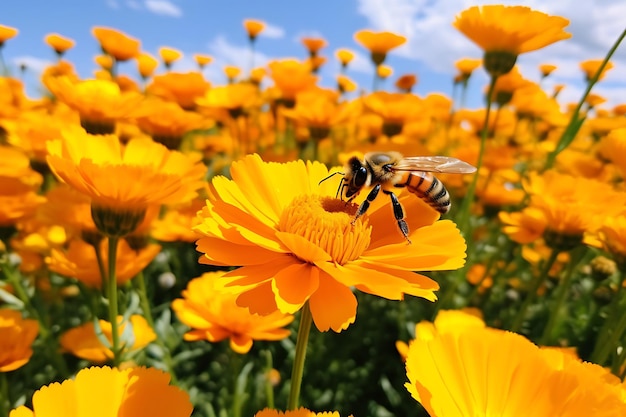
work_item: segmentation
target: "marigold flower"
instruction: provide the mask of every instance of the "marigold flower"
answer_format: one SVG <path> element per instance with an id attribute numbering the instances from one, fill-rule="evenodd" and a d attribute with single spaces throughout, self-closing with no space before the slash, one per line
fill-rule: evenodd
<path id="1" fill-rule="evenodd" d="M 15 370 L 26 364 L 29 360 L 33 353 L 31 346 L 37 336 L 39 327 L 36 320 L 28 319 L 23 319 L 20 312 L 4 308 L 0 310 L 0 372 L 7 372 Z"/>
<path id="2" fill-rule="evenodd" d="M 137 64 L 137 68 L 140 75 L 144 80 L 150 77 L 154 72 L 158 66 L 158 60 L 148 53 L 143 52 L 138 55 L 135 59 Z"/>
<path id="3" fill-rule="evenodd" d="M 264 30 L 266 25 L 263 21 L 251 19 L 247 19 L 243 21 L 244 27 L 248 35 L 250 41 L 253 42 L 260 33 Z"/>
<path id="4" fill-rule="evenodd" d="M 354 40 L 370 51 L 372 62 L 377 66 L 381 65 L 385 60 L 388 52 L 404 44 L 407 41 L 405 37 L 388 31 L 378 32 L 367 30 L 359 30 L 354 35 Z"/>
<path id="5" fill-rule="evenodd" d="M 46 44 L 47 44 L 54 50 L 56 54 L 60 57 L 68 50 L 72 48 L 75 44 L 75 41 L 71 39 L 55 33 L 53 33 L 45 36 L 44 40 Z"/>
<path id="6" fill-rule="evenodd" d="M 376 68 L 376 72 L 377 76 L 381 79 L 385 79 L 389 77 L 393 74 L 393 68 L 389 66 L 380 64 Z"/>
<path id="7" fill-rule="evenodd" d="M 580 66 L 585 76 L 586 81 L 589 81 L 595 76 L 604 60 L 602 59 L 591 59 L 580 62 Z M 598 81 L 602 80 L 608 71 L 613 68 L 613 63 L 609 61 L 603 69 L 601 73 L 598 78 Z"/>
<path id="8" fill-rule="evenodd" d="M 335 53 L 336 57 L 341 64 L 342 68 L 346 68 L 350 62 L 354 59 L 355 55 L 356 54 L 352 51 L 348 49 L 338 49 Z"/>
<path id="9" fill-rule="evenodd" d="M 169 72 L 165 74 L 154 76 L 151 83 L 146 87 L 146 93 L 155 95 L 166 100 L 176 101 L 183 109 L 190 110 L 195 109 L 195 100 L 204 95 L 210 87 L 210 83 L 204 79 L 201 73 L 197 72 L 178 73 L 176 72 Z"/>
<path id="10" fill-rule="evenodd" d="M 174 62 L 178 60 L 183 56 L 182 52 L 176 49 L 169 47 L 160 47 L 158 51 L 160 57 L 168 70 Z"/>
<path id="11" fill-rule="evenodd" d="M 33 409 L 21 406 L 11 411 L 10 417 L 31 417 L 49 414 L 71 417 L 80 417 L 93 416 L 96 409 L 99 416 L 108 417 L 127 415 L 148 415 L 156 417 L 190 417 L 193 408 L 187 393 L 176 387 L 168 385 L 170 381 L 170 375 L 154 368 L 128 368 L 123 370 L 107 367 L 91 367 L 79 371 L 74 379 L 48 385 L 35 392 L 32 399 Z"/>
<path id="12" fill-rule="evenodd" d="M 207 273 L 190 281 L 186 289 L 182 293 L 183 298 L 174 300 L 172 304 L 172 308 L 182 322 L 193 328 L 183 336 L 186 341 L 207 340 L 214 343 L 229 338 L 231 350 L 244 355 L 251 349 L 254 340 L 269 340 L 274 341 L 284 339 L 290 334 L 289 330 L 282 328 L 293 321 L 293 316 L 276 311 L 268 315 L 263 316 L 249 312 L 247 308 L 241 307 L 236 304 L 237 295 L 224 289 L 220 280 L 224 272 Z"/>
<path id="13" fill-rule="evenodd" d="M 532 207 L 528 207 L 520 212 L 508 213 L 510 212 L 500 212 L 499 215 L 500 220 L 503 224 L 503 232 L 507 234 L 510 238 L 516 242 L 524 244 L 533 242 L 541 237 L 546 229 L 548 221 L 543 213 L 539 208 Z"/>
<path id="14" fill-rule="evenodd" d="M 551 417 L 558 415 L 582 415 L 606 416 L 621 415 L 626 411 L 626 405 L 621 399 L 620 386 L 607 380 L 599 365 L 584 364 L 557 351 L 540 349 L 527 339 L 519 335 L 499 330 L 474 326 L 464 331 L 444 332 L 436 330 L 424 338 L 418 336 L 410 345 L 406 365 L 409 382 L 404 385 L 414 398 L 421 403 L 431 416 L 526 415 Z"/>
<path id="15" fill-rule="evenodd" d="M 100 289 L 103 283 L 94 246 L 79 239 L 72 239 L 67 250 L 52 249 L 51 254 L 46 260 L 49 269 L 63 276 L 76 279 L 91 288 Z M 150 244 L 139 250 L 132 250 L 126 240 L 122 239 L 118 245 L 116 259 L 116 280 L 119 286 L 132 279 L 148 265 L 160 252 L 161 246 L 157 244 Z M 107 240 L 103 239 L 98 246 L 104 265 L 108 262 Z"/>
<path id="16" fill-rule="evenodd" d="M 328 43 L 325 39 L 316 37 L 305 37 L 301 39 L 302 44 L 306 47 L 308 51 L 310 56 L 313 57 L 317 56 L 319 52 L 322 48 L 326 47 Z"/>
<path id="17" fill-rule="evenodd" d="M 215 176 L 210 198 L 200 214 L 201 222 L 195 229 L 202 236 L 197 243 L 198 250 L 203 253 L 200 263 L 225 266 L 237 265 L 242 267 L 227 274 L 229 288 L 238 293 L 237 304 L 249 308 L 252 313 L 268 314 L 278 310 L 284 313 L 294 313 L 308 301 L 315 325 L 322 331 L 332 329 L 337 332 L 347 328 L 355 319 L 357 303 L 351 288 L 397 301 L 407 294 L 433 300 L 438 285 L 427 277 L 412 272 L 455 269 L 464 264 L 466 243 L 450 220 L 435 221 L 440 215 L 418 198 L 401 194 L 400 199 L 405 206 L 412 245 L 408 245 L 397 229 L 386 198 L 373 201 L 367 215 L 352 224 L 356 206 L 334 198 L 338 189 L 335 181 L 319 181 L 328 176 L 328 169 L 320 163 L 293 162 L 284 164 L 263 162 L 258 155 L 251 155 L 231 165 L 232 180 Z"/>
<path id="18" fill-rule="evenodd" d="M 338 75 L 337 78 L 337 87 L 339 92 L 342 93 L 349 93 L 354 91 L 357 89 L 357 85 L 353 80 L 348 77 L 344 75 Z"/>
<path id="19" fill-rule="evenodd" d="M 550 16 L 544 13 L 522 6 L 485 5 L 470 7 L 457 15 L 453 25 L 461 32 L 485 51 L 484 64 L 487 72 L 493 76 L 497 76 L 507 73 L 514 65 L 518 55 L 542 48 L 563 39 L 568 39 L 572 35 L 562 30 L 570 23 L 567 19 L 557 16 Z"/>
<path id="20" fill-rule="evenodd" d="M 379 91 L 371 94 L 363 98 L 363 104 L 367 110 L 382 117 L 383 121 L 383 133 L 390 137 L 401 133 L 404 126 L 408 121 L 420 119 L 425 113 L 425 106 L 422 100 L 416 94 L 396 93 L 390 93 Z"/>
<path id="21" fill-rule="evenodd" d="M 240 68 L 236 66 L 228 65 L 223 68 L 224 73 L 228 79 L 231 84 L 241 73 L 241 68 Z"/>
<path id="22" fill-rule="evenodd" d="M 417 76 L 414 74 L 406 74 L 401 76 L 396 80 L 395 85 L 400 91 L 410 93 L 417 82 Z"/>
<path id="23" fill-rule="evenodd" d="M 167 242 L 193 242 L 198 239 L 193 229 L 199 222 L 197 214 L 202 208 L 204 204 L 204 200 L 196 199 L 189 203 L 175 207 L 169 207 L 163 216 L 159 219 L 155 220 L 152 224 L 151 236 L 158 241 Z"/>
<path id="24" fill-rule="evenodd" d="M 281 91 L 283 99 L 293 101 L 298 93 L 310 88 L 314 86 L 317 81 L 317 77 L 311 73 L 309 66 L 294 59 L 287 59 L 279 61 L 273 61 L 269 63 L 270 74 L 269 74 L 277 88 Z"/>
<path id="25" fill-rule="evenodd" d="M 97 330 L 93 320 L 82 325 L 73 328 L 63 333 L 60 338 L 60 344 L 63 351 L 70 353 L 75 356 L 89 361 L 95 363 L 103 363 L 113 358 L 114 355 L 110 348 L 112 342 L 111 323 L 104 320 L 98 320 L 99 324 L 99 329 Z M 124 346 L 125 352 L 128 353 L 136 352 L 142 349 L 157 338 L 157 336 L 147 322 L 145 318 L 139 315 L 132 315 L 127 322 L 123 322 L 123 317 L 118 315 L 118 322 L 120 325 L 120 334 L 128 342 Z M 104 336 L 109 342 L 109 346 L 105 346 L 100 339 Z M 97 335 L 100 330 L 101 336 Z"/>
<path id="26" fill-rule="evenodd" d="M 192 199 L 201 187 L 205 168 L 199 159 L 199 155 L 185 155 L 176 151 L 169 151 L 164 146 L 147 139 L 132 139 L 124 148 L 115 135 L 102 135 L 95 139 L 79 127 L 63 131 L 63 139 L 52 141 L 48 144 L 49 155 L 47 159 L 51 169 L 61 180 L 92 199 L 92 205 L 122 209 L 134 209 L 145 210 L 149 205 L 174 204 Z M 135 181 L 127 181 L 131 177 Z"/>
<path id="27" fill-rule="evenodd" d="M 113 133 L 116 121 L 130 117 L 137 106 L 144 99 L 140 94 L 129 92 L 123 93 L 118 84 L 112 81 L 95 79 L 73 82 L 67 77 L 48 78 L 46 85 L 56 98 L 80 114 L 81 124 L 93 134 Z"/>
<path id="28" fill-rule="evenodd" d="M 10 39 L 16 36 L 19 32 L 19 30 L 10 26 L 0 25 L 0 48 L 2 48 L 3 47 L 5 42 Z"/>
<path id="29" fill-rule="evenodd" d="M 548 76 L 554 71 L 558 68 L 557 67 L 556 65 L 548 64 L 543 64 L 539 66 L 539 69 L 541 73 L 542 78 L 544 78 Z"/>
<path id="30" fill-rule="evenodd" d="M 463 58 L 456 61 L 454 65 L 461 74 L 469 78 L 475 69 L 479 67 L 482 63 L 482 59 Z"/>
<path id="31" fill-rule="evenodd" d="M 126 61 L 135 57 L 139 54 L 141 42 L 118 30 L 106 27 L 95 27 L 91 30 L 93 35 L 98 41 L 103 51 L 107 54 L 112 56 L 118 61 Z"/>
<path id="32" fill-rule="evenodd" d="M 194 54 L 193 57 L 200 69 L 202 69 L 213 61 L 213 57 L 208 55 L 202 54 Z"/>

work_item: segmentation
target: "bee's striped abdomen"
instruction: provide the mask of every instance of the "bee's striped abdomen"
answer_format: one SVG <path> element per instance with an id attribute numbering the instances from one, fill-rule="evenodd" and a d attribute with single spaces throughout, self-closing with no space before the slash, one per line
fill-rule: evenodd
<path id="1" fill-rule="evenodd" d="M 449 211 L 451 202 L 449 194 L 442 183 L 432 173 L 426 172 L 410 172 L 406 181 L 404 184 L 408 190 L 424 200 L 427 203 L 442 214 L 445 214 Z"/>

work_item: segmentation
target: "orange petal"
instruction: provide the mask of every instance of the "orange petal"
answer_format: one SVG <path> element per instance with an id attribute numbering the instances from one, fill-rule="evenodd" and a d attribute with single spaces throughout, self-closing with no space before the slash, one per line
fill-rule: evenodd
<path id="1" fill-rule="evenodd" d="M 275 300 L 275 296 L 272 289 L 272 285 L 269 281 L 240 294 L 237 298 L 237 305 L 248 308 L 251 314 L 268 315 L 278 310 L 278 308 Z"/>
<path id="2" fill-rule="evenodd" d="M 272 282 L 272 288 L 276 297 L 275 298 L 278 309 L 283 313 L 287 313 L 291 314 L 299 310 L 309 297 L 318 289 L 319 283 L 319 268 L 306 263 L 292 265 L 282 270 L 277 274 Z"/>
<path id="3" fill-rule="evenodd" d="M 197 251 L 205 254 L 200 257 L 199 262 L 212 265 L 227 266 L 257 265 L 270 262 L 275 258 L 282 256 L 282 253 L 274 252 L 255 245 L 239 245 L 220 239 L 208 237 L 202 237 L 197 242 Z"/>
<path id="4" fill-rule="evenodd" d="M 318 246 L 312 243 L 303 237 L 295 234 L 284 232 L 276 232 L 276 237 L 298 258 L 311 263 L 322 262 L 331 260 L 331 256 Z"/>
<path id="5" fill-rule="evenodd" d="M 344 330 L 355 321 L 356 317 L 357 302 L 356 298 L 350 289 L 335 280 L 329 275 L 321 272 L 319 279 L 319 286 L 317 290 L 310 298 L 309 303 L 314 322 L 319 331 L 327 331 L 331 329 L 336 332 Z"/>
<path id="6" fill-rule="evenodd" d="M 254 287 L 264 283 L 270 280 L 282 270 L 294 264 L 300 264 L 301 262 L 293 256 L 281 254 L 283 255 L 271 260 L 271 262 L 257 265 L 244 266 L 223 275 L 222 280 L 224 288 L 233 292 L 241 292 L 248 289 L 243 287 Z"/>
<path id="7" fill-rule="evenodd" d="M 241 334 L 233 334 L 230 338 L 230 346 L 232 350 L 238 353 L 243 354 L 247 353 L 251 349 L 253 344 L 253 340 L 250 336 Z"/>

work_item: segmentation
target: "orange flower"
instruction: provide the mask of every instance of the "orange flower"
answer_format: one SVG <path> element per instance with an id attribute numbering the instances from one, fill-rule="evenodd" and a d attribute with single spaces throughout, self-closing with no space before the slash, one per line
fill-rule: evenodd
<path id="1" fill-rule="evenodd" d="M 340 415 L 337 411 L 331 412 L 321 412 L 317 413 L 302 407 L 295 410 L 281 411 L 276 410 L 267 408 L 263 410 L 256 413 L 254 417 L 340 417 Z"/>
<path id="2" fill-rule="evenodd" d="M 231 350 L 244 355 L 250 350 L 254 340 L 269 340 L 274 341 L 284 339 L 290 334 L 289 330 L 282 328 L 293 321 L 293 316 L 275 311 L 268 315 L 262 316 L 250 313 L 247 308 L 239 307 L 236 303 L 237 295 L 230 292 L 223 287 L 220 279 L 224 273 L 220 272 L 207 273 L 190 281 L 186 289 L 182 293 L 183 298 L 174 300 L 172 304 L 172 308 L 182 322 L 193 329 L 184 335 L 185 341 L 207 340 L 214 343 L 229 338 Z"/>
<path id="3" fill-rule="evenodd" d="M 243 23 L 245 29 L 248 35 L 250 41 L 253 42 L 260 33 L 264 30 L 266 25 L 263 21 L 251 19 L 246 19 Z"/>
<path id="4" fill-rule="evenodd" d="M 580 67 L 584 73 L 586 81 L 589 81 L 595 76 L 604 60 L 602 59 L 591 59 L 580 62 Z M 609 61 L 607 63 L 598 77 L 598 81 L 602 80 L 608 71 L 613 68 L 613 63 Z"/>
<path id="5" fill-rule="evenodd" d="M 288 59 L 279 61 L 273 61 L 269 63 L 270 75 L 276 86 L 282 92 L 282 98 L 286 100 L 294 100 L 296 94 L 314 86 L 317 81 L 317 77 L 311 73 L 309 66 L 294 59 Z"/>
<path id="6" fill-rule="evenodd" d="M 338 75 L 337 78 L 337 86 L 340 93 L 349 93 L 354 91 L 357 89 L 357 85 L 353 80 L 348 77 L 344 75 Z"/>
<path id="7" fill-rule="evenodd" d="M 46 261 L 50 270 L 66 277 L 76 279 L 90 288 L 101 289 L 103 283 L 94 248 L 93 246 L 79 239 L 74 239 L 69 244 L 69 248 L 65 251 L 53 249 Z M 118 245 L 116 259 L 116 282 L 121 285 L 129 281 L 145 268 L 160 252 L 162 246 L 155 244 L 150 244 L 139 250 L 132 250 L 126 241 L 122 239 Z M 108 242 L 105 238 L 98 245 L 104 264 L 108 263 L 108 253 L 107 248 Z"/>
<path id="8" fill-rule="evenodd" d="M 202 69 L 213 61 L 213 57 L 208 55 L 202 54 L 194 54 L 193 57 L 196 62 L 200 68 L 201 69 Z"/>
<path id="9" fill-rule="evenodd" d="M 131 139 L 124 148 L 117 137 L 113 135 L 102 135 L 96 139 L 79 128 L 64 130 L 62 139 L 49 142 L 48 146 L 49 154 L 47 161 L 53 173 L 62 180 L 80 192 L 90 197 L 92 201 L 92 212 L 98 208 L 125 211 L 145 211 L 150 205 L 173 204 L 192 199 L 201 185 L 206 167 L 199 161 L 200 155 L 187 156 L 176 151 L 169 151 L 164 146 L 147 139 Z M 129 177 L 135 180 L 128 181 Z"/>
<path id="10" fill-rule="evenodd" d="M 572 36 L 563 29 L 569 24 L 569 20 L 558 16 L 550 16 L 544 13 L 522 6 L 486 5 L 482 6 L 473 6 L 457 15 L 453 25 L 461 32 L 485 51 L 484 60 L 485 68 L 490 75 L 497 76 L 507 73 L 514 65 L 518 55 L 542 48 L 560 40 L 569 38 Z"/>
<path id="11" fill-rule="evenodd" d="M 455 66 L 462 75 L 469 77 L 475 69 L 481 65 L 482 61 L 481 59 L 463 58 L 455 62 Z"/>
<path id="12" fill-rule="evenodd" d="M 236 66 L 225 66 L 223 69 L 225 74 L 230 82 L 232 83 L 241 73 L 241 68 L 240 68 Z"/>
<path id="13" fill-rule="evenodd" d="M 376 72 L 377 76 L 381 79 L 385 79 L 389 77 L 393 74 L 393 68 L 389 66 L 380 64 L 376 68 Z"/>
<path id="14" fill-rule="evenodd" d="M 318 55 L 319 50 L 327 46 L 327 42 L 324 38 L 310 37 L 306 37 L 301 39 L 301 41 L 308 51 L 310 56 L 314 57 Z"/>
<path id="15" fill-rule="evenodd" d="M 192 229 L 200 222 L 196 214 L 202 209 L 205 200 L 196 199 L 189 203 L 175 207 L 169 207 L 165 214 L 161 218 L 154 221 L 152 225 L 151 237 L 159 241 L 166 242 L 194 242 L 198 237 Z"/>
<path id="16" fill-rule="evenodd" d="M 0 372 L 7 372 L 15 370 L 26 364 L 29 360 L 33 352 L 31 346 L 37 336 L 39 327 L 36 320 L 28 319 L 22 319 L 21 314 L 17 311 L 6 309 L 0 309 Z"/>
<path id="17" fill-rule="evenodd" d="M 55 383 L 45 386 L 34 393 L 32 399 L 33 409 L 21 406 L 11 412 L 9 417 L 32 417 L 50 414 L 59 416 L 76 417 L 96 414 L 100 416 L 147 415 L 158 417 L 190 417 L 193 408 L 186 393 L 177 387 L 168 385 L 171 377 L 162 371 L 152 368 L 129 368 L 122 370 L 106 367 L 91 367 L 79 371 L 74 380 L 66 380 L 61 383 Z"/>
<path id="18" fill-rule="evenodd" d="M 180 59 L 184 55 L 179 50 L 169 47 L 160 47 L 158 51 L 159 55 L 168 70 L 174 62 Z"/>
<path id="19" fill-rule="evenodd" d="M 557 69 L 557 66 L 550 64 L 543 64 L 539 66 L 540 73 L 541 71 L 542 78 L 544 78 L 548 76 L 554 71 Z"/>
<path id="20" fill-rule="evenodd" d="M 16 36 L 19 32 L 19 30 L 10 26 L 0 25 L 0 48 L 2 48 L 3 47 L 5 42 L 10 39 Z"/>
<path id="21" fill-rule="evenodd" d="M 357 42 L 370 51 L 372 61 L 377 67 L 385 61 L 387 53 L 391 50 L 404 44 L 407 41 L 405 37 L 388 31 L 380 32 L 376 32 L 368 30 L 361 30 L 354 33 L 354 38 Z"/>
<path id="22" fill-rule="evenodd" d="M 60 344 L 63 351 L 70 353 L 75 356 L 89 361 L 95 363 L 103 363 L 113 358 L 114 356 L 110 348 L 112 339 L 111 330 L 111 324 L 104 320 L 98 320 L 98 327 L 97 329 L 93 321 L 88 322 L 64 332 L 60 338 Z M 131 315 L 128 322 L 123 321 L 123 316 L 118 316 L 118 322 L 120 325 L 120 334 L 125 340 L 124 348 L 126 354 L 136 352 L 142 349 L 158 337 L 149 326 L 145 318 L 139 315 Z M 109 342 L 109 346 L 105 346 L 102 342 L 102 337 L 105 337 Z M 131 328 L 125 330 L 129 323 Z"/>
<path id="23" fill-rule="evenodd" d="M 141 53 L 134 59 L 136 59 L 138 71 L 140 75 L 144 80 L 150 77 L 154 72 L 158 66 L 158 60 L 151 55 L 147 53 Z"/>
<path id="24" fill-rule="evenodd" d="M 503 232 L 507 234 L 510 238 L 516 242 L 524 244 L 533 242 L 542 236 L 547 226 L 547 221 L 542 211 L 538 208 L 530 207 L 518 212 L 511 213 L 505 212 L 500 212 L 499 215 L 500 220 L 503 224 Z"/>
<path id="25" fill-rule="evenodd" d="M 54 33 L 53 34 L 49 34 L 45 36 L 44 40 L 56 53 L 60 57 L 68 50 L 72 48 L 75 44 L 75 41 L 69 38 L 64 37 L 61 35 Z"/>
<path id="26" fill-rule="evenodd" d="M 129 36 L 118 30 L 106 27 L 93 27 L 92 32 L 93 36 L 97 39 L 100 44 L 102 51 L 113 57 L 118 61 L 127 61 L 137 56 L 140 52 L 140 41 Z"/>
<path id="27" fill-rule="evenodd" d="M 417 82 L 417 76 L 414 74 L 406 74 L 396 79 L 395 85 L 400 91 L 410 93 Z"/>
<path id="28" fill-rule="evenodd" d="M 167 100 L 176 101 L 183 109 L 190 110 L 195 109 L 195 100 L 204 95 L 211 85 L 205 80 L 201 73 L 197 72 L 178 73 L 176 72 L 169 72 L 165 74 L 153 77 L 151 84 L 146 88 L 146 92 Z"/>
<path id="29" fill-rule="evenodd" d="M 395 300 L 401 299 L 407 294 L 433 300 L 438 285 L 427 277 L 413 272 L 454 269 L 464 265 L 465 243 L 453 222 L 446 220 L 436 222 L 439 214 L 414 196 L 401 195 L 400 200 L 405 203 L 412 245 L 408 245 L 396 229 L 395 222 L 389 211 L 389 200 L 381 198 L 374 201 L 367 215 L 352 224 L 356 206 L 334 198 L 338 189 L 335 181 L 319 181 L 329 176 L 327 168 L 319 163 L 294 162 L 283 164 L 263 162 L 257 155 L 251 155 L 231 165 L 232 180 L 215 176 L 210 198 L 200 214 L 201 222 L 195 229 L 201 236 L 196 245 L 202 254 L 201 263 L 224 266 L 238 265 L 243 267 L 226 274 L 228 286 L 238 293 L 237 304 L 249 308 L 252 313 L 269 314 L 277 310 L 283 313 L 294 313 L 308 301 L 315 325 L 322 331 L 332 329 L 337 332 L 345 329 L 355 320 L 357 303 L 351 288 Z"/>
<path id="30" fill-rule="evenodd" d="M 336 56 L 340 63 L 343 68 L 347 67 L 349 63 L 353 60 L 355 55 L 354 52 L 348 49 L 338 49 L 335 53 Z"/>

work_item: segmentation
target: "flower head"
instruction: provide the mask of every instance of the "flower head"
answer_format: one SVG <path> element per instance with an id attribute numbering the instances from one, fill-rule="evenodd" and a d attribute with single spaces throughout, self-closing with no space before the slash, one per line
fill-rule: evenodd
<path id="1" fill-rule="evenodd" d="M 256 413 L 254 417 L 340 417 L 339 412 L 321 412 L 317 413 L 302 407 L 295 410 L 280 411 L 273 409 L 265 409 Z"/>
<path id="2" fill-rule="evenodd" d="M 96 414 L 100 416 L 143 415 L 158 417 L 190 417 L 193 408 L 187 393 L 176 387 L 169 385 L 170 375 L 154 368 L 128 368 L 123 370 L 107 367 L 92 367 L 80 370 L 74 380 L 66 380 L 61 383 L 54 383 L 43 387 L 34 393 L 32 401 L 33 409 L 21 406 L 11 412 L 9 417 L 31 417 L 43 415 L 61 415 L 69 417 L 81 417 Z"/>
<path id="3" fill-rule="evenodd" d="M 585 76 L 586 81 L 590 81 L 596 74 L 599 70 L 604 60 L 602 59 L 591 59 L 580 62 L 580 66 Z M 613 63 L 609 61 L 602 70 L 598 77 L 598 80 L 602 80 L 608 71 L 613 68 Z"/>
<path id="4" fill-rule="evenodd" d="M 3 47 L 5 42 L 10 39 L 16 36 L 19 32 L 19 30 L 10 26 L 0 25 L 0 48 L 2 48 Z"/>
<path id="5" fill-rule="evenodd" d="M 145 52 L 141 53 L 135 58 L 137 63 L 137 68 L 140 75 L 144 80 L 150 77 L 154 72 L 158 66 L 158 60 L 151 55 Z"/>
<path id="6" fill-rule="evenodd" d="M 183 54 L 179 50 L 169 47 L 161 47 L 158 51 L 159 55 L 165 66 L 169 69 L 173 63 L 181 58 Z"/>
<path id="7" fill-rule="evenodd" d="M 260 33 L 264 30 L 266 26 L 265 22 L 258 20 L 251 19 L 247 19 L 243 21 L 243 25 L 248 35 L 250 41 L 253 42 Z"/>
<path id="8" fill-rule="evenodd" d="M 322 332 L 331 329 L 338 332 L 346 328 L 355 320 L 357 303 L 351 288 L 395 300 L 401 299 L 407 294 L 434 300 L 438 285 L 427 277 L 413 272 L 454 269 L 464 265 L 465 243 L 453 222 L 447 220 L 437 221 L 439 214 L 414 196 L 402 194 L 399 199 L 406 207 L 412 245 L 407 245 L 397 228 L 386 199 L 380 198 L 374 201 L 366 215 L 353 222 L 356 206 L 334 198 L 337 190 L 336 183 L 329 181 L 319 182 L 329 175 L 327 168 L 319 163 L 292 162 L 284 164 L 263 162 L 257 155 L 250 155 L 231 166 L 232 181 L 222 177 L 214 177 L 210 198 L 200 214 L 201 223 L 194 229 L 202 236 L 197 243 L 202 263 L 225 266 L 242 266 L 225 276 L 232 291 L 238 293 L 237 305 L 248 307 L 253 313 L 268 314 L 278 310 L 284 313 L 294 313 L 308 301 L 315 324 Z"/>
<path id="9" fill-rule="evenodd" d="M 68 50 L 72 48 L 75 44 L 75 41 L 71 39 L 55 33 L 54 33 L 45 36 L 44 40 L 56 53 L 60 57 Z"/>
<path id="10" fill-rule="evenodd" d="M 563 29 L 569 24 L 569 20 L 558 16 L 553 16 L 522 6 L 485 5 L 471 7 L 458 14 L 453 24 L 456 28 L 485 51 L 484 62 L 485 67 L 492 76 L 496 76 L 507 73 L 513 66 L 518 55 L 542 48 L 560 40 L 569 38 L 572 36 Z"/>
<path id="11" fill-rule="evenodd" d="M 388 31 L 378 32 L 367 30 L 359 30 L 354 35 L 354 39 L 364 47 L 370 51 L 372 62 L 377 66 L 381 65 L 385 60 L 388 52 L 402 45 L 406 42 L 406 37 Z"/>
<path id="12" fill-rule="evenodd" d="M 190 281 L 186 290 L 182 292 L 183 299 L 177 299 L 172 302 L 172 308 L 182 322 L 193 328 L 183 336 L 188 341 L 207 340 L 211 342 L 218 342 L 227 338 L 230 339 L 230 348 L 237 353 L 245 354 L 251 349 L 254 340 L 281 340 L 289 335 L 291 331 L 282 328 L 293 321 L 293 316 L 281 313 L 277 311 L 265 316 L 250 313 L 247 308 L 241 307 L 236 304 L 237 295 L 227 291 L 222 285 L 221 278 L 224 273 L 218 272 L 204 274 Z"/>
<path id="13" fill-rule="evenodd" d="M 0 309 L 0 372 L 8 372 L 20 368 L 28 362 L 33 353 L 31 346 L 37 336 L 39 327 L 36 320 L 28 319 L 23 319 L 20 312 L 8 309 Z"/>
<path id="14" fill-rule="evenodd" d="M 106 27 L 93 27 L 92 32 L 93 36 L 97 39 L 100 44 L 102 51 L 113 57 L 118 61 L 127 61 L 137 56 L 140 51 L 140 41 L 118 30 Z"/>

